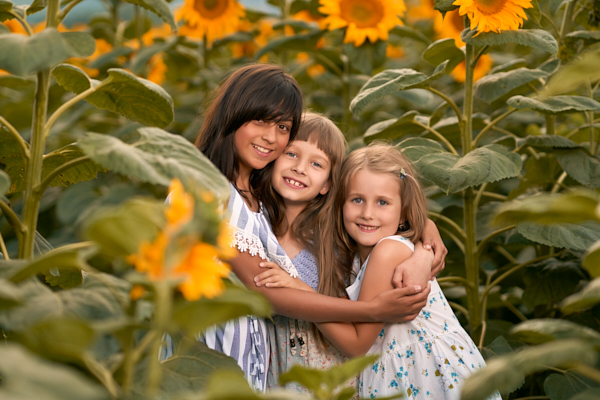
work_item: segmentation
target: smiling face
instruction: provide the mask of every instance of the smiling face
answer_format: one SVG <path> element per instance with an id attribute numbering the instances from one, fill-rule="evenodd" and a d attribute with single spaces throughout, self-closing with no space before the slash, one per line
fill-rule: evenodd
<path id="1" fill-rule="evenodd" d="M 236 130 L 234 138 L 234 144 L 238 155 L 240 175 L 249 177 L 250 173 L 255 169 L 263 169 L 268 164 L 279 156 L 288 144 L 292 122 L 292 120 L 276 122 L 267 122 L 260 120 L 254 120 L 246 123 Z"/>
<path id="2" fill-rule="evenodd" d="M 385 237 L 393 235 L 398 231 L 398 226 L 401 221 L 401 209 L 400 186 L 399 178 L 390 173 L 375 173 L 365 169 L 361 169 L 350 179 L 343 207 L 343 220 L 345 228 L 348 233 L 356 243 L 362 263 L 376 244 Z"/>
<path id="3" fill-rule="evenodd" d="M 286 205 L 297 204 L 305 204 L 316 198 L 319 194 L 324 195 L 329 191 L 330 185 L 329 177 L 330 173 L 330 161 L 328 156 L 313 143 L 299 140 L 296 140 L 289 145 L 284 152 L 275 162 L 272 177 L 272 186 L 283 198 Z"/>

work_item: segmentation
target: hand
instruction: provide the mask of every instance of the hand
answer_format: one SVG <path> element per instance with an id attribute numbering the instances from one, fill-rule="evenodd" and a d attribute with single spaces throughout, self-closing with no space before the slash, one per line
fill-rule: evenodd
<path id="1" fill-rule="evenodd" d="M 433 261 L 431 272 L 431 279 L 435 278 L 439 272 L 445 268 L 445 258 L 448 253 L 448 251 L 444 244 L 436 225 L 431 219 L 428 219 L 422 235 L 421 240 L 425 249 L 433 249 L 435 257 Z"/>
<path id="2" fill-rule="evenodd" d="M 421 287 L 415 286 L 410 286 L 403 288 L 395 289 L 388 291 L 382 293 L 369 302 L 372 304 L 373 310 L 372 316 L 374 322 L 386 322 L 399 323 L 413 320 L 419 314 L 421 310 L 426 304 L 430 289 L 430 284 L 428 283 L 427 287 L 421 291 Z"/>
<path id="3" fill-rule="evenodd" d="M 399 288 L 410 286 L 418 285 L 423 288 L 427 287 L 427 283 L 431 278 L 431 267 L 434 259 L 434 255 L 433 251 L 424 249 L 421 242 L 419 241 L 415 243 L 415 248 L 414 252 L 411 256 L 396 267 L 392 279 L 392 283 L 394 287 Z"/>
<path id="4" fill-rule="evenodd" d="M 264 286 L 268 288 L 291 288 L 308 291 L 314 291 L 311 287 L 303 282 L 302 280 L 291 277 L 287 272 L 283 270 L 274 262 L 260 262 L 259 267 L 267 269 L 267 270 L 254 277 L 254 282 L 257 287 Z"/>

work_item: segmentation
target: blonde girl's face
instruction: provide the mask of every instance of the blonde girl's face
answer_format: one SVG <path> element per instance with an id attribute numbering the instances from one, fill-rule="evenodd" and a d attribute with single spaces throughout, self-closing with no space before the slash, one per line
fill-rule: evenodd
<path id="1" fill-rule="evenodd" d="M 398 177 L 389 173 L 375 173 L 364 169 L 358 171 L 350 181 L 347 189 L 347 193 L 343 208 L 343 222 L 348 234 L 356 241 L 361 260 L 364 261 L 374 246 L 385 237 L 393 235 L 398 231 L 401 215 L 400 181 Z"/>
<path id="2" fill-rule="evenodd" d="M 330 187 L 329 174 L 330 176 L 331 165 L 329 157 L 313 143 L 299 140 L 291 142 L 275 162 L 272 177 L 272 185 L 276 192 L 280 194 L 287 205 L 294 204 L 305 204 L 316 198 L 319 194 L 324 195 L 329 191 Z"/>
<path id="3" fill-rule="evenodd" d="M 264 168 L 278 157 L 288 144 L 292 122 L 291 120 L 275 122 L 267 122 L 260 120 L 253 120 L 246 123 L 236 130 L 234 138 L 234 144 L 238 154 L 240 167 L 248 173 L 255 169 L 260 169 Z"/>

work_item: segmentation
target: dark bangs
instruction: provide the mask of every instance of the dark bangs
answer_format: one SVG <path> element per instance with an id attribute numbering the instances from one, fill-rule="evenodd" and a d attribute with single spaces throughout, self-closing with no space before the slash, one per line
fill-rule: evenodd
<path id="1" fill-rule="evenodd" d="M 237 93 L 230 93 L 231 96 L 235 95 L 235 97 L 222 99 L 228 104 L 226 118 L 223 122 L 227 133 L 233 133 L 245 123 L 254 120 L 261 120 L 269 122 L 277 122 L 289 120 L 293 123 L 290 132 L 290 141 L 295 139 L 301 122 L 303 105 L 301 90 L 295 80 L 284 73 L 280 67 L 265 64 L 262 73 L 254 73 L 247 77 L 241 77 Z"/>

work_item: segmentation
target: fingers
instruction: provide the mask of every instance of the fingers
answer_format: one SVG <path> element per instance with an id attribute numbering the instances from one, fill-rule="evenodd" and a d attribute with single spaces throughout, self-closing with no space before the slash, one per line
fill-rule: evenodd
<path id="1" fill-rule="evenodd" d="M 395 270 L 393 275 L 392 282 L 393 286 L 397 288 L 402 288 L 403 286 L 403 279 L 404 269 L 398 266 Z"/>
<path id="2" fill-rule="evenodd" d="M 272 269 L 279 268 L 279 267 L 276 263 L 267 261 L 266 261 L 259 263 L 259 267 L 263 268 L 267 268 Z"/>
<path id="3" fill-rule="evenodd" d="M 270 269 L 264 272 L 263 272 L 255 277 L 254 280 L 256 286 L 261 286 L 265 283 L 267 279 L 278 276 L 278 271 L 276 270 Z"/>

